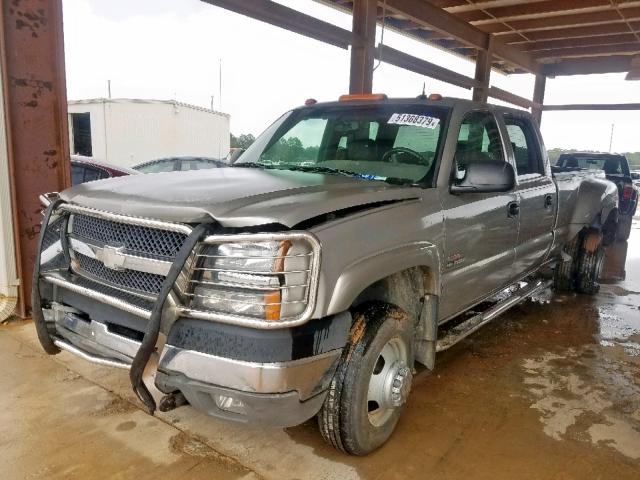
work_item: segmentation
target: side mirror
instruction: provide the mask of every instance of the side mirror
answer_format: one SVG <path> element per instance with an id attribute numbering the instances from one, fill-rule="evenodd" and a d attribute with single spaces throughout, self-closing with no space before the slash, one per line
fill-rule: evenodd
<path id="1" fill-rule="evenodd" d="M 467 163 L 464 167 L 464 176 L 451 185 L 450 190 L 452 194 L 471 193 L 505 192 L 514 188 L 516 183 L 516 177 L 514 169 L 511 164 L 503 161 L 474 161 Z"/>

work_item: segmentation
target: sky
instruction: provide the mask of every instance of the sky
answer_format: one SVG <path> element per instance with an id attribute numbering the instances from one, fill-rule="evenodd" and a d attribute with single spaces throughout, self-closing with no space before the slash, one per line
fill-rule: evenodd
<path id="1" fill-rule="evenodd" d="M 73 100 L 106 97 L 109 79 L 113 98 L 139 98 L 172 99 L 205 107 L 213 108 L 231 114 L 231 131 L 236 135 L 244 133 L 258 134 L 285 111 L 302 104 L 308 97 L 323 101 L 334 100 L 348 90 L 349 52 L 196 0 L 63 0 L 67 89 L 68 98 Z M 613 123 L 612 152 L 640 151 L 640 112 L 615 112 L 544 112 L 541 129 L 547 148 L 568 148 L 608 151 Z M 545 104 L 640 102 L 640 82 L 624 81 L 624 74 L 561 77 L 547 80 Z M 391 97 L 411 97 L 419 95 L 425 82 L 427 92 L 469 99 L 472 92 L 386 64 L 382 61 L 374 73 L 374 92 L 385 93 Z M 469 61 L 387 30 L 384 34 L 384 44 L 472 77 L 475 65 Z M 351 16 L 310 0 L 277 0 L 278 2 L 347 29 L 351 27 Z M 532 96 L 534 79 L 532 75 L 505 75 L 493 71 L 491 77 L 491 84 L 528 98 Z M 382 32 L 378 27 L 378 42 Z"/>

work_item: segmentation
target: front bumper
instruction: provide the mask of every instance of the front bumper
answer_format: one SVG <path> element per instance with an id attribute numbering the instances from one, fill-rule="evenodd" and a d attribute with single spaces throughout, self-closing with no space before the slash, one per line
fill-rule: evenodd
<path id="1" fill-rule="evenodd" d="M 327 389 L 338 363 L 342 350 L 338 348 L 320 354 L 294 360 L 277 362 L 252 362 L 219 356 L 166 344 L 160 356 L 155 381 L 157 388 L 164 393 L 180 391 L 195 408 L 210 415 L 236 421 L 285 427 L 299 424 L 315 415 L 323 403 Z M 54 304 L 52 309 L 43 309 L 46 322 L 55 325 L 53 340 L 56 346 L 97 364 L 128 369 L 140 345 L 140 341 L 114 331 L 110 325 L 94 320 L 70 307 Z"/>

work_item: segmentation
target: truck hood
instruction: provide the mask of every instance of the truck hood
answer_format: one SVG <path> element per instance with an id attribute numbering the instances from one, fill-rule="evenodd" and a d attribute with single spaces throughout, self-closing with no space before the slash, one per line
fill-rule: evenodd
<path id="1" fill-rule="evenodd" d="M 82 184 L 61 192 L 61 200 L 78 205 L 124 215 L 150 218 L 172 222 L 190 223 L 209 222 L 214 219 L 225 227 L 245 227 L 276 223 L 291 227 L 302 221 L 324 214 L 347 208 L 392 201 L 399 201 L 418 198 L 420 190 L 415 187 L 397 186 L 378 181 L 372 181 L 345 176 L 278 170 L 265 170 L 250 168 L 220 168 L 207 170 L 150 174 L 114 178 Z"/>

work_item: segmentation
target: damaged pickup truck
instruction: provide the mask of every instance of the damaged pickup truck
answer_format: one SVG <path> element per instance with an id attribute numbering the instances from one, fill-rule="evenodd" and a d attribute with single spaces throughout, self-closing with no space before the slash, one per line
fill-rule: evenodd
<path id="1" fill-rule="evenodd" d="M 616 228 L 617 188 L 600 172 L 552 173 L 538 129 L 527 112 L 433 95 L 414 99 L 388 99 L 382 95 L 342 97 L 337 103 L 310 103 L 283 115 L 229 168 L 117 178 L 80 185 L 48 198 L 34 276 L 33 315 L 41 344 L 50 355 L 65 350 L 95 363 L 128 369 L 133 388 L 151 413 L 188 403 L 207 414 L 237 421 L 292 427 L 316 415 L 322 435 L 334 448 L 362 456 L 383 444 L 391 436 L 406 402 L 417 362 L 433 370 L 437 352 L 445 350 L 515 304 L 554 284 L 559 289 L 596 293 L 607 229 Z"/>

